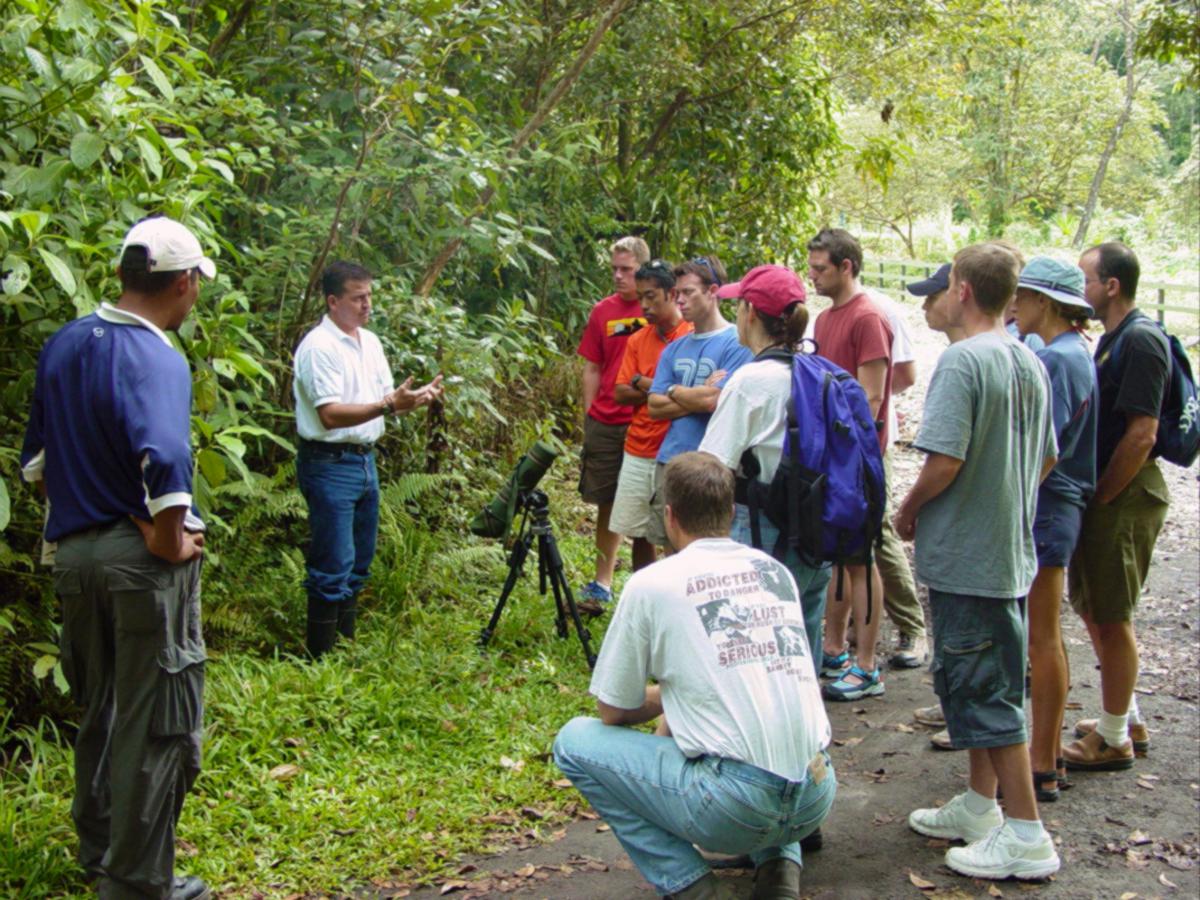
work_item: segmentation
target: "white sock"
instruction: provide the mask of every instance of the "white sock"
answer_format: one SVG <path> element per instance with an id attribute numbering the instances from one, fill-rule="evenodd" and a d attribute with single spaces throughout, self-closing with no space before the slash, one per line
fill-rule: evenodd
<path id="1" fill-rule="evenodd" d="M 1006 819 L 1007 824 L 1019 840 L 1025 843 L 1038 843 L 1042 838 L 1044 829 L 1040 820 L 1020 820 L 1010 816 Z"/>
<path id="2" fill-rule="evenodd" d="M 1130 725 L 1145 724 L 1141 716 L 1135 692 L 1131 700 L 1128 713 L 1128 722 Z"/>
<path id="3" fill-rule="evenodd" d="M 1100 715 L 1096 731 L 1109 746 L 1117 747 L 1122 746 L 1128 741 L 1128 713 L 1117 715 L 1103 710 Z"/>
<path id="4" fill-rule="evenodd" d="M 986 797 L 976 792 L 969 787 L 964 796 L 964 804 L 967 810 L 973 815 L 980 816 L 987 814 L 993 808 L 997 806 L 997 800 L 993 797 Z"/>

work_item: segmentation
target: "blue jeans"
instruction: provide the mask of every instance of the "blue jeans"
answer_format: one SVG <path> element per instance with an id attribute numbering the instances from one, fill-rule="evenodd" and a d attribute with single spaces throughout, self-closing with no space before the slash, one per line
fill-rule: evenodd
<path id="1" fill-rule="evenodd" d="M 555 762 L 609 826 L 643 876 L 661 894 L 676 894 L 711 870 L 693 844 L 711 851 L 733 854 L 749 853 L 756 867 L 779 856 L 801 864 L 800 840 L 820 826 L 832 806 L 837 781 L 825 755 L 824 777 L 819 784 L 809 771 L 801 781 L 793 782 L 754 766 L 714 756 L 686 758 L 671 737 L 662 737 L 624 727 L 605 725 L 595 718 L 576 717 L 559 732 L 554 745 Z"/>
<path id="2" fill-rule="evenodd" d="M 812 568 L 803 564 L 790 546 L 784 563 L 794 577 L 801 595 L 801 604 L 807 638 L 815 668 L 820 671 L 827 588 L 832 576 L 832 567 Z M 730 536 L 732 540 L 752 546 L 749 508 L 742 504 L 735 504 L 735 512 Z M 779 535 L 779 530 L 760 512 L 760 529 L 764 552 L 770 554 Z"/>
<path id="3" fill-rule="evenodd" d="M 299 487 L 308 504 L 310 529 L 305 586 L 309 597 L 337 603 L 355 597 L 365 584 L 375 551 L 379 508 L 379 489 L 374 452 L 363 454 L 302 444 L 296 464 Z"/>

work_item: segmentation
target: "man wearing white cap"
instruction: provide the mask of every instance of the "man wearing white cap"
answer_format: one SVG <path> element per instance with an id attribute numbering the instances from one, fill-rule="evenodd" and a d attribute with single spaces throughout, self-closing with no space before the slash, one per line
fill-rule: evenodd
<path id="1" fill-rule="evenodd" d="M 71 811 L 80 841 L 79 860 L 103 898 L 161 898 L 202 900 L 211 894 L 199 877 L 174 877 L 175 829 L 184 798 L 199 771 L 205 650 L 200 628 L 200 565 L 204 526 L 192 508 L 192 460 L 190 448 L 191 377 L 187 363 L 164 333 L 182 325 L 198 297 L 200 276 L 215 277 L 215 265 L 188 228 L 166 217 L 151 217 L 136 224 L 126 236 L 118 268 L 122 289 L 119 301 L 64 326 L 46 342 L 38 363 L 31 414 L 21 455 L 24 478 L 41 482 L 51 505 L 44 539 L 59 542 L 54 568 L 55 587 L 62 604 L 61 661 L 73 698 L 83 706 L 75 748 L 76 791 Z"/>

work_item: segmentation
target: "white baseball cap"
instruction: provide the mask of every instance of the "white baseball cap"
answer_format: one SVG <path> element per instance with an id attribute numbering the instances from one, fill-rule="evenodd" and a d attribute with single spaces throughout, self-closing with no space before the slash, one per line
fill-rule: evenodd
<path id="1" fill-rule="evenodd" d="M 140 221 L 131 228 L 124 239 L 121 254 L 123 259 L 126 249 L 132 246 L 145 247 L 147 254 L 147 269 L 151 272 L 186 271 L 196 267 L 207 279 L 214 279 L 216 272 L 215 262 L 205 255 L 198 239 L 187 227 L 175 220 L 160 215 Z"/>

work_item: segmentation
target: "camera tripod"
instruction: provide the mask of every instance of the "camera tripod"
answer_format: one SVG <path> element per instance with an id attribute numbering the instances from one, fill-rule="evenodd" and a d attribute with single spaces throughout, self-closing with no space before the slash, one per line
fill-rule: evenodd
<path id="1" fill-rule="evenodd" d="M 508 574 L 488 624 L 481 631 L 478 643 L 481 649 L 488 645 L 507 601 L 515 585 L 536 537 L 537 541 L 539 580 L 539 592 L 544 596 L 547 591 L 547 581 L 552 588 L 556 606 L 556 631 L 559 638 L 568 638 L 567 616 L 569 612 L 589 667 L 594 668 L 596 657 L 589 645 L 590 634 L 585 626 L 563 570 L 563 562 L 553 533 L 549 515 L 549 498 L 540 489 L 521 493 L 517 503 L 522 516 L 519 532 L 510 552 L 508 562 Z"/>

